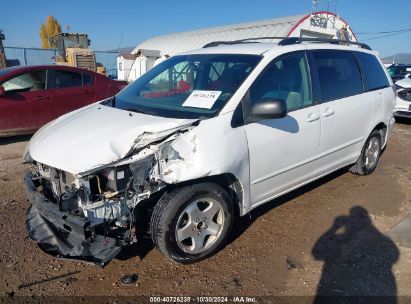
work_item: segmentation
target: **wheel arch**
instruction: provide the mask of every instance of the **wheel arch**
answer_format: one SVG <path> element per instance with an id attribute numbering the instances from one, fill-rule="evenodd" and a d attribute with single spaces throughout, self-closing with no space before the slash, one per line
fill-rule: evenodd
<path id="1" fill-rule="evenodd" d="M 378 130 L 380 134 L 382 143 L 382 146 L 385 146 L 387 138 L 388 127 L 387 126 L 384 122 L 380 122 L 371 130 L 370 135 L 374 130 Z"/>
<path id="2" fill-rule="evenodd" d="M 171 184 L 166 187 L 172 189 L 178 187 L 182 187 L 203 182 L 210 182 L 215 183 L 227 190 L 232 200 L 235 212 L 235 218 L 243 215 L 246 213 L 244 203 L 244 189 L 242 184 L 240 180 L 234 174 L 230 173 L 223 173 L 221 174 L 213 175 L 199 178 L 181 182 L 176 184 Z"/>

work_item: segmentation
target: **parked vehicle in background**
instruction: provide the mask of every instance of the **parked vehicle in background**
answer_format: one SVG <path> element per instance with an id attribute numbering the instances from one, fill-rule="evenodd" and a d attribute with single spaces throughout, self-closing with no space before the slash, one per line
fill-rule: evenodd
<path id="1" fill-rule="evenodd" d="M 394 123 L 393 112 L 395 97 L 392 83 L 376 52 L 372 52 L 367 45 L 347 46 L 347 41 L 312 39 L 317 43 L 307 43 L 305 38 L 287 38 L 275 43 L 262 43 L 239 41 L 219 44 L 169 58 L 154 67 L 112 98 L 61 117 L 34 135 L 23 157 L 36 168 L 25 176 L 26 189 L 31 205 L 28 212 L 27 228 L 30 236 L 45 251 L 55 256 L 92 261 L 103 266 L 118 254 L 122 248 L 149 234 L 163 255 L 175 262 L 192 263 L 208 257 L 219 249 L 227 239 L 236 217 L 245 215 L 256 207 L 343 167 L 358 175 L 371 174 L 377 166 L 381 152 L 391 135 Z"/>
<path id="2" fill-rule="evenodd" d="M 397 95 L 394 115 L 397 117 L 410 118 L 411 120 L 411 74 L 408 74 L 406 77 L 396 82 L 395 84 L 397 91 Z"/>
<path id="3" fill-rule="evenodd" d="M 404 78 L 406 75 L 411 73 L 411 65 L 401 64 L 394 64 L 387 68 L 393 82 L 395 82 L 399 80 Z"/>
<path id="4" fill-rule="evenodd" d="M 7 136 L 33 133 L 42 126 L 60 116 L 74 110 L 114 95 L 128 84 L 124 81 L 116 81 L 97 73 L 83 69 L 65 66 L 50 65 L 48 66 L 22 66 L 12 67 L 0 70 L 0 136 Z"/>

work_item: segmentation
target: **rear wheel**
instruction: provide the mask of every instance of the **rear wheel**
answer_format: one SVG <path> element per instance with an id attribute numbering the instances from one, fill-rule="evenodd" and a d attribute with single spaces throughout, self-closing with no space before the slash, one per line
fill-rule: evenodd
<path id="1" fill-rule="evenodd" d="M 200 183 L 172 190 L 171 192 L 165 194 L 156 205 L 153 211 L 150 226 L 151 235 L 154 242 L 163 255 L 174 261 L 187 264 L 199 261 L 215 253 L 224 243 L 231 229 L 233 218 L 233 204 L 227 192 L 223 188 L 216 184 L 212 183 Z"/>
<path id="2" fill-rule="evenodd" d="M 370 135 L 365 143 L 360 156 L 356 163 L 350 168 L 350 172 L 360 175 L 366 175 L 370 174 L 374 171 L 377 166 L 381 153 L 381 136 L 379 130 L 374 130 Z"/>

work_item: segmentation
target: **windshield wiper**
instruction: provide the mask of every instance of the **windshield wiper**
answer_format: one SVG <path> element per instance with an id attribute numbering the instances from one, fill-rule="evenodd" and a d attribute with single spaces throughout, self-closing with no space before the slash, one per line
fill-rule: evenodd
<path id="1" fill-rule="evenodd" d="M 123 110 L 137 113 L 148 114 L 140 109 L 132 107 L 127 107 L 129 108 L 120 108 Z"/>
<path id="2" fill-rule="evenodd" d="M 116 99 L 114 95 L 113 97 L 106 100 L 100 103 L 101 104 L 105 106 L 114 107 L 115 107 L 115 99 Z"/>
<path id="3" fill-rule="evenodd" d="M 100 103 L 103 105 L 111 107 L 116 108 L 116 98 L 114 95 L 113 97 L 106 100 Z M 135 107 L 128 107 L 124 108 L 119 108 L 119 109 L 131 112 L 146 114 L 147 114 L 146 112 L 142 111 L 142 110 Z"/>

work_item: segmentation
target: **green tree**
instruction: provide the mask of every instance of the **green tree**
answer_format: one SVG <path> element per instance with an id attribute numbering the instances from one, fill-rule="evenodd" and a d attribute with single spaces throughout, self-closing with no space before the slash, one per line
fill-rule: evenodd
<path id="1" fill-rule="evenodd" d="M 42 23 L 40 27 L 40 36 L 42 43 L 42 47 L 45 48 L 56 48 L 56 46 L 55 42 L 52 38 L 59 33 L 61 33 L 61 26 L 60 24 L 55 17 L 51 16 L 47 16 L 46 23 Z"/>

